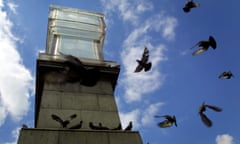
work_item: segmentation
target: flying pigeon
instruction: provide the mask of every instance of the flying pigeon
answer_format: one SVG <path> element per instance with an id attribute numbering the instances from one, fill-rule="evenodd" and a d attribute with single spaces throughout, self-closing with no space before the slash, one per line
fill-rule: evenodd
<path id="1" fill-rule="evenodd" d="M 193 2 L 193 0 L 188 0 L 186 3 L 184 9 L 183 7 L 183 11 L 187 13 L 190 12 L 191 8 L 195 8 L 200 6 L 201 5 L 197 2 Z"/>
<path id="2" fill-rule="evenodd" d="M 82 126 L 83 121 L 81 120 L 79 123 L 69 128 L 70 129 L 80 129 Z"/>
<path id="3" fill-rule="evenodd" d="M 132 121 L 130 121 L 128 125 L 124 130 L 125 131 L 131 131 L 133 126 Z"/>
<path id="4" fill-rule="evenodd" d="M 202 121 L 206 126 L 211 127 L 212 125 L 212 121 L 203 113 L 206 111 L 206 107 L 207 108 L 211 109 L 217 112 L 221 112 L 223 110 L 221 108 L 214 106 L 210 105 L 206 105 L 204 102 L 199 108 L 199 113 Z"/>
<path id="5" fill-rule="evenodd" d="M 225 71 L 221 73 L 218 78 L 229 79 L 232 77 L 234 77 L 234 76 L 231 71 L 225 72 L 227 71 Z"/>
<path id="6" fill-rule="evenodd" d="M 195 55 L 197 55 L 203 52 L 208 50 L 209 46 L 210 46 L 214 49 L 216 49 L 217 45 L 215 39 L 214 40 L 213 36 L 209 36 L 209 39 L 206 41 L 203 40 L 198 42 L 197 44 L 192 47 L 193 49 L 195 46 L 199 46 L 201 48 L 192 53 L 193 57 Z"/>
<path id="7" fill-rule="evenodd" d="M 61 53 L 59 54 L 61 54 L 65 57 L 66 61 L 64 61 L 64 63 L 66 66 L 65 72 L 67 76 L 66 81 L 71 83 L 80 82 L 80 84 L 84 85 L 85 86 L 90 86 L 88 87 L 94 86 L 97 82 L 100 76 L 100 73 L 98 69 L 94 68 L 86 68 L 83 64 L 77 57 L 70 55 L 65 55 Z"/>
<path id="8" fill-rule="evenodd" d="M 163 117 L 167 120 L 165 120 L 162 122 L 158 123 L 158 126 L 162 128 L 164 128 L 171 127 L 173 124 L 174 123 L 177 128 L 176 117 L 173 115 L 174 116 L 166 115 L 161 116 L 157 115 L 154 117 L 158 118 Z"/>
<path id="9" fill-rule="evenodd" d="M 135 60 L 138 62 L 138 66 L 136 68 L 134 72 L 139 72 L 143 70 L 143 68 L 145 72 L 149 71 L 151 69 L 152 63 L 150 62 L 148 62 L 149 55 L 149 51 L 147 47 L 145 47 L 141 60 Z"/>
<path id="10" fill-rule="evenodd" d="M 70 116 L 69 116 L 67 120 L 63 120 L 58 116 L 54 114 L 51 115 L 51 116 L 53 120 L 54 120 L 60 123 L 63 128 L 66 128 L 67 126 L 70 122 L 70 120 L 71 120 L 77 117 L 77 116 L 78 115 L 74 114 Z"/>

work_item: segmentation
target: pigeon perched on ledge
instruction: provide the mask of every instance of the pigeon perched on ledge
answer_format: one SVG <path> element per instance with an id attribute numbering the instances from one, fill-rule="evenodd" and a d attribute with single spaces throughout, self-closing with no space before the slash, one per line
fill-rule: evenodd
<path id="1" fill-rule="evenodd" d="M 152 63 L 150 62 L 148 62 L 149 55 L 149 51 L 147 47 L 145 47 L 141 60 L 135 60 L 139 63 L 138 64 L 134 72 L 140 72 L 144 69 L 145 72 L 149 71 L 151 69 Z"/>
<path id="2" fill-rule="evenodd" d="M 132 121 L 130 121 L 128 125 L 124 130 L 125 131 L 131 131 L 133 127 Z"/>
<path id="3" fill-rule="evenodd" d="M 187 13 L 190 12 L 191 9 L 194 8 L 198 7 L 201 5 L 199 3 L 195 2 L 192 1 L 194 0 L 188 0 L 187 3 L 186 2 L 184 9 L 183 7 L 183 11 Z"/>
<path id="4" fill-rule="evenodd" d="M 83 121 L 81 120 L 79 123 L 69 128 L 70 129 L 80 129 L 82 126 Z"/>
<path id="5" fill-rule="evenodd" d="M 157 115 L 154 117 L 159 118 L 161 118 L 162 117 L 166 119 L 166 120 L 163 121 L 159 123 L 158 124 L 159 127 L 164 128 L 171 127 L 174 123 L 177 128 L 177 126 L 176 117 L 173 115 L 174 116 L 166 115 L 161 116 Z"/>
<path id="6" fill-rule="evenodd" d="M 207 108 L 211 109 L 217 112 L 221 112 L 222 110 L 222 109 L 216 106 L 208 105 L 204 103 L 199 107 L 199 114 L 203 123 L 207 126 L 210 127 L 212 126 L 212 121 L 203 113 L 205 112 Z"/>
<path id="7" fill-rule="evenodd" d="M 200 41 L 195 45 L 191 48 L 195 48 L 193 47 L 197 46 L 201 48 L 192 53 L 193 56 L 196 55 L 200 54 L 205 51 L 207 51 L 210 46 L 214 49 L 216 49 L 217 45 L 215 39 L 214 40 L 213 36 L 209 36 L 209 39 L 205 41 L 204 40 Z"/>
<path id="8" fill-rule="evenodd" d="M 231 71 L 225 71 L 221 73 L 218 78 L 229 79 L 232 77 L 234 77 L 234 76 Z"/>
<path id="9" fill-rule="evenodd" d="M 98 126 L 95 125 L 91 122 L 90 121 L 89 126 L 90 128 L 94 130 L 109 130 L 109 128 L 102 126 L 102 123 L 99 123 Z"/>

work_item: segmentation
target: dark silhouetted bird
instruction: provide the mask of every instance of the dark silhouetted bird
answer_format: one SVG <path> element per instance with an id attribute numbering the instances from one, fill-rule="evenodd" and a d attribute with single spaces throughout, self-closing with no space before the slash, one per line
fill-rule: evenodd
<path id="1" fill-rule="evenodd" d="M 102 125 L 102 123 L 99 123 L 98 128 L 98 130 L 109 130 L 109 128 Z"/>
<path id="2" fill-rule="evenodd" d="M 97 81 L 99 80 L 100 74 L 99 70 L 95 68 L 86 68 L 83 64 L 77 57 L 71 55 L 67 55 L 61 54 L 65 57 L 66 61 L 64 62 L 66 65 L 66 70 L 64 70 L 68 72 L 65 72 L 67 76 L 66 81 L 71 83 L 80 82 L 80 84 L 85 85 L 83 86 L 88 86 L 90 87 L 96 85 Z"/>
<path id="3" fill-rule="evenodd" d="M 92 124 L 94 123 L 90 122 L 89 123 L 89 127 L 90 129 L 97 130 L 97 127 Z"/>
<path id="4" fill-rule="evenodd" d="M 29 127 L 25 124 L 22 124 L 22 128 L 27 128 Z"/>
<path id="5" fill-rule="evenodd" d="M 80 129 L 82 126 L 83 121 L 81 120 L 79 123 L 69 128 L 70 129 Z"/>
<path id="6" fill-rule="evenodd" d="M 70 116 L 69 116 L 67 120 L 63 120 L 58 116 L 54 114 L 51 115 L 51 116 L 53 120 L 54 120 L 60 123 L 63 128 L 66 128 L 68 124 L 69 124 L 71 120 L 77 117 L 77 116 L 78 115 L 74 114 Z"/>
<path id="7" fill-rule="evenodd" d="M 201 48 L 192 53 L 192 55 L 196 55 L 200 54 L 205 51 L 207 51 L 210 46 L 214 49 L 216 49 L 217 45 L 215 39 L 211 36 L 209 36 L 209 40 L 208 41 L 204 41 L 203 39 L 203 41 L 199 41 L 197 44 L 192 47 L 193 49 L 195 46 L 199 46 Z"/>
<path id="8" fill-rule="evenodd" d="M 187 13 L 190 12 L 191 9 L 196 7 L 200 6 L 200 4 L 196 2 L 193 2 L 193 0 L 188 0 L 186 3 L 184 9 L 183 7 L 183 11 Z"/>
<path id="9" fill-rule="evenodd" d="M 99 123 L 98 126 L 92 124 L 94 123 L 90 122 L 89 125 L 90 128 L 94 130 L 109 130 L 109 128 L 102 126 L 102 123 Z"/>
<path id="10" fill-rule="evenodd" d="M 212 121 L 203 113 L 206 111 L 206 107 L 207 108 L 211 109 L 217 112 L 221 112 L 223 110 L 221 108 L 214 106 L 205 104 L 204 102 L 199 108 L 199 113 L 202 121 L 206 126 L 211 127 L 212 125 Z"/>
<path id="11" fill-rule="evenodd" d="M 143 70 L 143 68 L 145 72 L 149 71 L 151 69 L 152 63 L 150 62 L 148 62 L 149 55 L 149 51 L 147 47 L 145 47 L 141 60 L 135 60 L 139 63 L 138 64 L 134 72 L 139 72 Z"/>
<path id="12" fill-rule="evenodd" d="M 171 127 L 173 124 L 174 123 L 177 128 L 177 125 L 176 118 L 173 114 L 173 116 L 168 115 L 158 116 L 160 115 L 155 115 L 156 118 L 165 117 L 163 118 L 167 119 L 162 122 L 158 123 L 158 126 L 162 128 L 164 128 Z"/>
<path id="13" fill-rule="evenodd" d="M 229 79 L 232 77 L 234 77 L 234 76 L 231 71 L 225 71 L 221 73 L 218 78 Z"/>
<path id="14" fill-rule="evenodd" d="M 124 130 L 125 131 L 131 131 L 133 127 L 132 121 L 130 121 L 128 125 Z"/>

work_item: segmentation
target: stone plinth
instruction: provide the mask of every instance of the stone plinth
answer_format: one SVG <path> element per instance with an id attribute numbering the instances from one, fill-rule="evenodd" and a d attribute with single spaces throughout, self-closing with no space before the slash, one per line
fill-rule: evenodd
<path id="1" fill-rule="evenodd" d="M 35 129 L 26 128 L 22 128 L 20 132 L 20 138 L 19 136 L 18 144 L 142 144 L 141 138 L 138 132 L 130 131 L 132 132 L 118 131 L 108 131 L 78 130 L 73 130 L 53 129 L 41 129 L 33 128 Z"/>

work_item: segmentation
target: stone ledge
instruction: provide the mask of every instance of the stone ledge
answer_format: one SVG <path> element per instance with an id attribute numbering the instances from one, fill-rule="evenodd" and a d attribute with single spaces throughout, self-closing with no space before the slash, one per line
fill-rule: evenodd
<path id="1" fill-rule="evenodd" d="M 18 140 L 18 144 L 142 144 L 142 141 L 140 135 L 137 131 L 121 131 L 103 130 L 99 131 L 89 130 L 74 130 L 46 129 L 26 128 L 22 128 L 20 131 L 19 139 Z"/>

